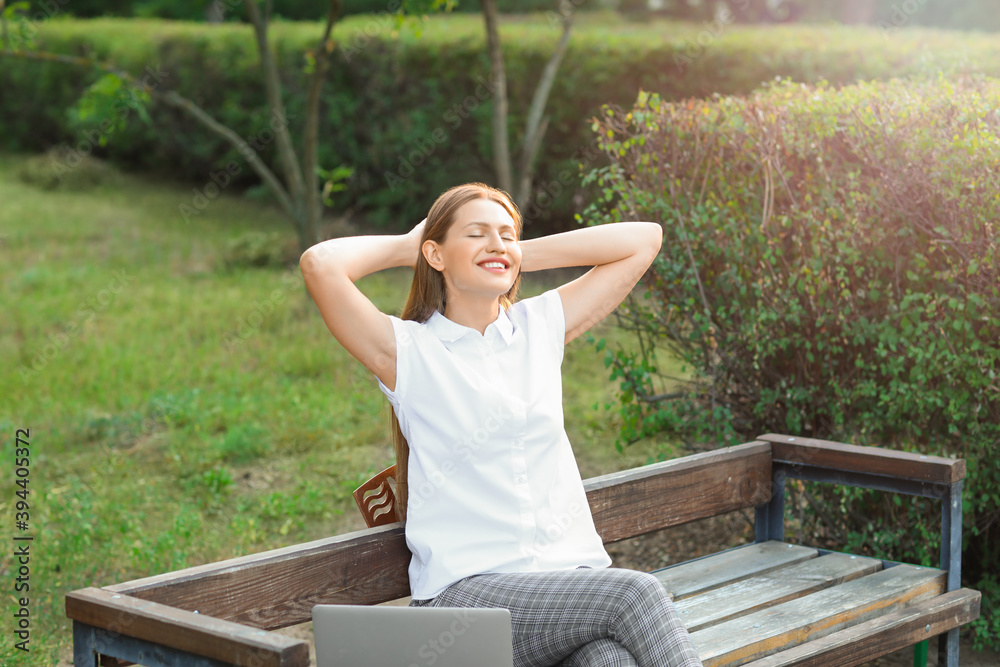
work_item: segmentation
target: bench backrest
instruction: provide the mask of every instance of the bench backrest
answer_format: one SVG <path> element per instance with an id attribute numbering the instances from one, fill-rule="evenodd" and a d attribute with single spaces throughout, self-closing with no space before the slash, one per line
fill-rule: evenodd
<path id="1" fill-rule="evenodd" d="M 270 630 L 309 621 L 313 605 L 324 603 L 375 604 L 409 596 L 407 569 L 410 557 L 401 526 L 397 523 L 110 586 L 103 589 L 219 618 Z M 767 503 L 771 494 L 771 445 L 761 441 L 588 479 L 585 485 L 595 524 L 606 544 L 673 526 Z"/>

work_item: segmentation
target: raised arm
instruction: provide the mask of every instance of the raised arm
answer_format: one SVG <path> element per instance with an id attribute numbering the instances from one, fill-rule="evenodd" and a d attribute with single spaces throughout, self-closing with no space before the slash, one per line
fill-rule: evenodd
<path id="1" fill-rule="evenodd" d="M 659 251 L 662 240 L 662 230 L 658 224 L 649 222 L 623 222 L 580 229 L 521 242 L 522 257 L 521 272 L 573 266 L 594 266 L 586 274 L 558 288 L 563 304 L 566 322 L 566 343 L 583 333 L 615 309 L 640 279 Z"/>
<path id="2" fill-rule="evenodd" d="M 305 251 L 299 261 L 308 291 L 317 305 L 328 328 L 339 343 L 387 386 L 394 391 L 396 376 L 396 345 L 391 321 L 356 287 L 355 282 L 366 275 L 388 268 L 415 265 L 424 222 L 406 234 L 397 236 L 364 236 L 333 239 L 316 244 Z"/>

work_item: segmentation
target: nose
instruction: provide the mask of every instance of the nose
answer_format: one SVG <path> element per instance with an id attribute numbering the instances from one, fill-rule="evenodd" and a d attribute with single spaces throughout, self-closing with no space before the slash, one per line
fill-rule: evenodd
<path id="1" fill-rule="evenodd" d="M 506 251 L 505 245 L 498 230 L 492 230 L 487 233 L 487 250 L 491 252 L 499 251 L 501 253 Z"/>

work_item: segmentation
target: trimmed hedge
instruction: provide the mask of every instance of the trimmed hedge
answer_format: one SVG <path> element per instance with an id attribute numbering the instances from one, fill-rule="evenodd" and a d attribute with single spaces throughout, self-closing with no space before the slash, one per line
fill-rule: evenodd
<path id="1" fill-rule="evenodd" d="M 980 644 L 1000 645 L 996 614 L 1000 600 L 1000 194 L 1000 78 L 939 79 L 866 83 L 840 89 L 781 82 L 742 98 L 725 97 L 671 104 L 644 92 L 630 111 L 608 108 L 594 127 L 612 164 L 591 174 L 607 200 L 598 219 L 652 219 L 663 223 L 665 239 L 648 283 L 649 301 L 634 303 L 623 320 L 641 339 L 640 353 L 608 352 L 606 361 L 621 384 L 624 441 L 663 431 L 691 442 L 729 444 L 774 431 L 892 446 L 966 458 L 964 576 L 985 593 L 983 616 L 974 626 Z M 793 507 L 819 508 L 798 530 L 832 548 L 863 550 L 880 557 L 932 565 L 939 555 L 940 504 L 848 489 L 792 485 Z M 693 376 L 688 384 L 670 389 L 655 369 L 658 344 L 683 359 Z"/>
<path id="2" fill-rule="evenodd" d="M 1000 76 L 1000 44 L 990 39 L 937 31 L 903 31 L 888 37 L 875 29 L 831 27 L 738 27 L 721 23 L 705 26 L 660 22 L 631 24 L 611 13 L 582 15 L 551 96 L 545 149 L 539 159 L 536 186 L 539 205 L 527 211 L 530 234 L 568 228 L 578 207 L 579 167 L 599 164 L 588 122 L 604 103 L 628 104 L 642 87 L 669 99 L 747 93 L 777 76 L 810 82 L 824 78 L 835 83 L 937 71 L 982 71 Z M 435 195 L 457 182 L 492 179 L 488 69 L 481 19 L 476 16 L 439 16 L 396 31 L 392 15 L 352 17 L 337 26 L 338 54 L 324 89 L 321 158 L 324 169 L 346 164 L 356 171 L 335 204 L 393 229 L 403 229 L 422 216 Z M 249 26 L 102 19 L 98 20 L 53 20 L 36 25 L 38 48 L 61 52 L 92 54 L 140 74 L 149 66 L 166 74 L 162 84 L 192 98 L 244 137 L 259 137 L 269 121 Z M 102 148 L 70 120 L 66 111 L 97 76 L 68 66 L 4 59 L 0 72 L 0 148 L 41 151 L 61 142 L 98 153 L 125 168 L 164 173 L 199 186 L 240 154 L 177 111 L 160 107 L 151 108 L 152 126 L 133 121 Z M 540 70 L 559 35 L 543 15 L 507 20 L 502 27 L 512 109 L 511 132 L 516 141 Z M 302 108 L 304 54 L 319 36 L 319 23 L 274 23 L 272 36 L 287 85 L 286 95 L 293 128 Z M 249 168 L 234 177 L 234 188 L 247 188 L 257 183 Z M 261 152 L 273 164 L 275 160 L 269 144 Z"/>
<path id="3" fill-rule="evenodd" d="M 55 4 L 63 11 L 79 18 L 90 18 L 111 16 L 134 18 L 154 18 L 191 21 L 205 21 L 212 3 L 201 0 L 74 0 L 71 5 L 68 0 L 30 0 L 29 5 L 31 13 L 46 12 Z M 327 0 L 273 0 L 273 15 L 289 20 L 298 21 L 321 20 L 329 5 Z M 498 0 L 498 11 L 502 13 L 522 13 L 544 11 L 557 8 L 557 0 Z M 341 0 L 340 9 L 342 15 L 378 13 L 385 10 L 392 0 Z M 246 15 L 240 0 L 220 0 L 221 13 L 225 20 L 243 21 Z M 480 0 L 458 0 L 452 10 L 458 12 L 480 12 Z M 598 0 L 584 0 L 577 3 L 578 7 L 599 6 Z"/>

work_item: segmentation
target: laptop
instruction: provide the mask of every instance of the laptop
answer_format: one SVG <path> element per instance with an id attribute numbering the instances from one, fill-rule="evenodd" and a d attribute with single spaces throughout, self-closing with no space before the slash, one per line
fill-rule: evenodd
<path id="1" fill-rule="evenodd" d="M 488 608 L 408 607 L 380 605 L 315 605 L 312 614 L 317 667 L 513 667 L 511 619 L 509 610 Z"/>

